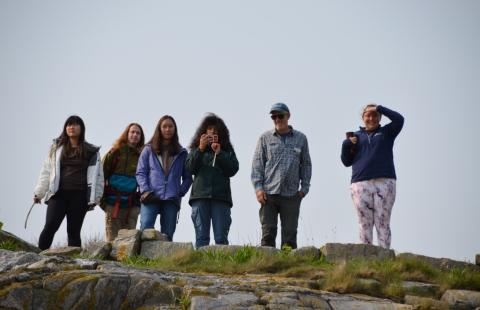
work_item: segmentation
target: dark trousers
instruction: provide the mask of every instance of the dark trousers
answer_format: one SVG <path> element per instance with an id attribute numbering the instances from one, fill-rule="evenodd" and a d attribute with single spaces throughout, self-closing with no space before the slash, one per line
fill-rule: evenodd
<path id="1" fill-rule="evenodd" d="M 267 199 L 266 204 L 262 205 L 259 212 L 261 225 L 262 225 L 262 236 L 261 245 L 264 246 L 276 247 L 276 242 L 278 215 L 280 215 L 281 225 L 281 246 L 287 245 L 294 249 L 297 249 L 297 230 L 301 199 L 299 196 L 285 197 L 278 195 L 267 195 Z"/>
<path id="2" fill-rule="evenodd" d="M 51 198 L 47 202 L 48 206 L 46 216 L 46 220 L 45 225 L 39 237 L 39 249 L 44 250 L 50 248 L 55 234 L 59 228 L 66 215 L 67 222 L 68 246 L 74 246 L 81 247 L 81 239 L 80 234 L 83 222 L 88 208 L 87 205 L 87 195 L 86 191 L 64 190 L 60 190 Z"/>

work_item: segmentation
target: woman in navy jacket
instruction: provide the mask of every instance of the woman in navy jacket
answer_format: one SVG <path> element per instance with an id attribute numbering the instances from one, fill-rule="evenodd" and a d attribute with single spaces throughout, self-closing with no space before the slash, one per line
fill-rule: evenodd
<path id="1" fill-rule="evenodd" d="M 160 214 L 160 220 L 161 232 L 167 235 L 171 242 L 176 228 L 177 216 L 181 203 L 181 199 L 187 192 L 192 182 L 192 176 L 185 168 L 185 162 L 187 155 L 187 150 L 180 145 L 178 135 L 176 123 L 172 116 L 165 115 L 159 120 L 152 138 L 144 148 L 140 156 L 137 168 L 136 175 L 137 181 L 139 185 L 141 194 L 141 207 L 140 214 L 141 230 L 154 227 L 157 215 Z"/>
<path id="2" fill-rule="evenodd" d="M 396 176 L 393 159 L 393 147 L 395 139 L 402 129 L 404 122 L 403 116 L 398 113 L 380 105 L 368 104 L 363 111 L 362 118 L 365 126 L 343 141 L 341 156 L 341 160 L 346 167 L 352 166 L 351 191 L 352 199 L 358 213 L 361 242 L 371 244 L 373 236 L 373 225 L 377 231 L 377 237 L 379 245 L 389 249 L 391 241 L 390 217 L 396 194 Z M 380 124 L 382 114 L 389 118 L 392 122 L 383 127 Z"/>

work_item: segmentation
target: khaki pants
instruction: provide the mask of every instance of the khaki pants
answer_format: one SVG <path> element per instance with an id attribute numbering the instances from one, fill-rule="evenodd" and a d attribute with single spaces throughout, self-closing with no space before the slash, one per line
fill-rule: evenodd
<path id="1" fill-rule="evenodd" d="M 119 229 L 136 229 L 137 219 L 140 212 L 140 207 L 120 208 L 120 211 L 116 219 L 112 219 L 113 209 L 114 211 L 114 206 L 106 205 L 105 212 L 105 223 L 106 228 L 105 237 L 107 242 L 111 242 L 117 237 Z M 126 218 L 128 210 L 130 212 Z"/>

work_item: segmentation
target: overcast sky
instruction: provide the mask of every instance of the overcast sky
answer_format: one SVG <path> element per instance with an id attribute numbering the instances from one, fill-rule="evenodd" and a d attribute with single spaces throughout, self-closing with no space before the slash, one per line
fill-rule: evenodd
<path id="1" fill-rule="evenodd" d="M 159 118 L 165 114 L 173 115 L 177 122 L 181 143 L 187 146 L 205 112 L 214 112 L 226 121 L 240 164 L 240 171 L 232 178 L 233 218 L 229 239 L 231 244 L 259 244 L 261 235 L 257 204 L 250 180 L 251 161 L 258 136 L 274 126 L 268 115 L 271 104 L 281 101 L 290 106 L 292 126 L 308 136 L 313 167 L 310 193 L 302 202 L 298 233 L 298 246 L 320 246 L 328 242 L 359 242 L 357 218 L 349 193 L 351 171 L 340 162 L 340 147 L 346 131 L 354 130 L 361 124 L 360 111 L 365 104 L 373 102 L 400 112 L 405 118 L 404 128 L 396 140 L 394 151 L 397 174 L 397 197 L 392 216 L 392 248 L 399 252 L 413 252 L 431 256 L 470 260 L 480 251 L 479 155 L 480 73 L 480 1 L 470 1 L 127 1 L 4 1 L 0 2 L 0 127 L 3 137 L 0 165 L 2 170 L 0 216 L 5 229 L 31 242 L 37 241 L 45 220 L 46 205 L 35 205 L 26 231 L 23 226 L 40 168 L 53 138 L 60 134 L 65 119 L 72 114 L 79 114 L 85 121 L 87 141 L 101 146 L 104 155 L 128 123 L 137 122 L 142 125 L 149 140 Z M 195 241 L 188 200 L 184 198 L 174 241 Z M 82 231 L 83 240 L 104 234 L 104 212 L 98 208 L 87 214 Z M 66 243 L 65 222 L 55 237 L 54 244 Z"/>

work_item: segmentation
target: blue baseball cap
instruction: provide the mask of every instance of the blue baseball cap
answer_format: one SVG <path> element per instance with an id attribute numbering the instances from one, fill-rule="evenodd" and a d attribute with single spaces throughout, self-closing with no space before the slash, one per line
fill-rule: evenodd
<path id="1" fill-rule="evenodd" d="M 289 109 L 286 104 L 282 103 L 276 103 L 271 107 L 270 111 L 270 115 L 271 114 L 275 112 L 280 113 L 282 114 L 289 113 Z"/>

